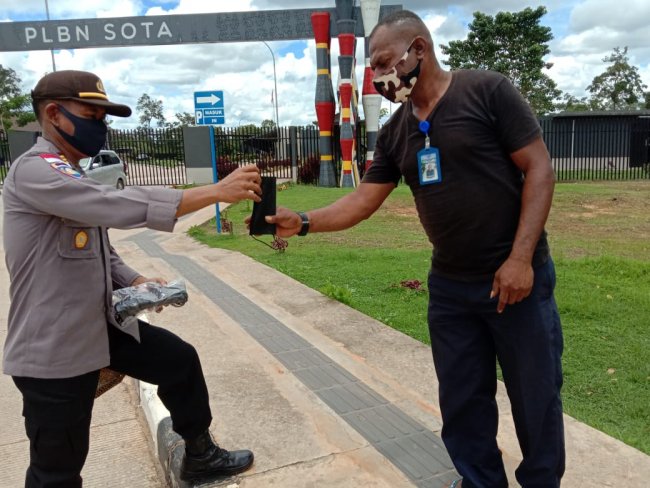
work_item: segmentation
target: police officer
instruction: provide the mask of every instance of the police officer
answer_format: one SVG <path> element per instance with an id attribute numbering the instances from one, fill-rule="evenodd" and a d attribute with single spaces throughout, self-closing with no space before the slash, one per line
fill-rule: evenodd
<path id="1" fill-rule="evenodd" d="M 26 487 L 82 487 L 81 471 L 88 452 L 91 415 L 100 369 L 108 366 L 115 371 L 158 385 L 158 395 L 170 412 L 174 430 L 185 439 L 186 451 L 180 474 L 185 479 L 200 480 L 242 472 L 253 464 L 253 453 L 247 450 L 227 451 L 214 443 L 208 429 L 212 420 L 207 389 L 197 352 L 194 347 L 164 329 L 141 322 L 122 329 L 111 313 L 112 288 L 132 286 L 149 281 L 124 263 L 110 244 L 107 228 L 148 228 L 171 232 L 178 217 L 217 202 L 235 202 L 245 199 L 260 200 L 260 175 L 256 166 L 241 167 L 219 183 L 186 190 L 130 187 L 120 191 L 87 178 L 77 163 L 81 158 L 96 155 L 106 142 L 106 114 L 128 118 L 131 108 L 109 101 L 100 78 L 90 72 L 60 71 L 43 76 L 32 92 L 34 110 L 41 125 L 43 136 L 12 164 L 4 184 L 4 245 L 11 286 L 7 337 L 4 352 L 4 373 L 10 375 L 22 394 L 26 433 L 30 441 L 30 464 L 26 474 Z"/>

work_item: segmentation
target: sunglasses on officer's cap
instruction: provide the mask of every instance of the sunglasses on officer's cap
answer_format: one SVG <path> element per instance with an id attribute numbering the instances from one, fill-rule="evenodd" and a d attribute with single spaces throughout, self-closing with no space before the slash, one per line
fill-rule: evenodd
<path id="1" fill-rule="evenodd" d="M 106 93 L 101 79 L 96 75 L 90 72 L 71 70 L 63 70 L 50 73 L 41 78 L 31 93 L 32 98 L 35 102 L 39 100 L 72 100 L 105 108 L 107 114 L 122 117 L 129 117 L 132 112 L 131 108 L 125 105 L 110 102 Z"/>

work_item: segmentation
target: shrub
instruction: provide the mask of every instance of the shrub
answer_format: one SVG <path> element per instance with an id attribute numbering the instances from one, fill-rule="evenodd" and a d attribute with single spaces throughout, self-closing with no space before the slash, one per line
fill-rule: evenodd
<path id="1" fill-rule="evenodd" d="M 229 156 L 220 156 L 217 160 L 217 170 L 218 180 L 220 181 L 231 173 L 238 168 L 238 165 L 230 160 Z"/>
<path id="2" fill-rule="evenodd" d="M 317 184 L 319 179 L 320 169 L 320 159 L 316 156 L 311 156 L 303 161 L 298 170 L 298 182 L 304 184 Z"/>

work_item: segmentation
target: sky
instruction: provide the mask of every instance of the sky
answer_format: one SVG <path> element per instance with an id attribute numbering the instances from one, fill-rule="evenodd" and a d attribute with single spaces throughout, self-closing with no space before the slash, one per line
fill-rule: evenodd
<path id="1" fill-rule="evenodd" d="M 114 118 L 113 127 L 129 129 L 138 126 L 137 99 L 144 93 L 162 102 L 167 120 L 173 121 L 177 112 L 194 112 L 194 91 L 223 90 L 226 126 L 235 126 L 275 119 L 275 107 L 272 95 L 276 80 L 279 122 L 281 126 L 308 125 L 315 121 L 316 50 L 314 40 L 300 41 L 268 41 L 268 48 L 260 42 L 199 44 L 59 50 L 54 53 L 56 70 L 74 69 L 94 72 L 101 77 L 111 100 L 131 106 L 135 113 L 128 119 Z M 554 38 L 549 44 L 551 53 L 544 60 L 554 64 L 546 73 L 557 83 L 558 88 L 579 98 L 587 95 L 586 88 L 607 66 L 602 59 L 611 54 L 614 48 L 627 46 L 630 63 L 637 67 L 644 83 L 650 85 L 650 0 L 553 0 L 524 2 L 520 0 L 461 0 L 451 3 L 428 0 L 382 0 L 382 5 L 399 4 L 421 16 L 433 34 L 437 58 L 444 61 L 439 45 L 465 39 L 475 10 L 494 16 L 499 11 L 519 11 L 527 7 L 545 6 L 548 12 L 540 23 L 551 28 Z M 79 19 L 304 8 L 335 7 L 333 0 L 47 0 L 50 20 Z M 25 93 L 32 89 L 40 77 L 53 70 L 51 51 L 0 52 L 0 65 L 16 70 Z M 0 22 L 46 20 L 46 0 L 0 0 Z M 358 82 L 362 84 L 364 63 L 363 42 L 358 42 L 356 71 Z M 333 79 L 337 79 L 338 42 L 333 39 L 331 56 Z M 385 100 L 382 106 L 392 111 L 395 107 Z"/>

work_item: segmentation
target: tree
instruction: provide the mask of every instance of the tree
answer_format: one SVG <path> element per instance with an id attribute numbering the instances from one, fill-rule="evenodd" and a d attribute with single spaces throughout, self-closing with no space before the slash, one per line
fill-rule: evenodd
<path id="1" fill-rule="evenodd" d="M 0 63 L 0 127 L 6 131 L 11 128 L 14 122 L 19 126 L 23 126 L 32 121 L 36 120 L 35 116 L 31 108 L 31 99 L 30 95 L 21 93 L 20 87 L 21 79 L 12 68 L 4 68 Z"/>
<path id="2" fill-rule="evenodd" d="M 556 108 L 561 111 L 579 112 L 590 111 L 591 107 L 589 102 L 586 97 L 578 98 L 565 92 L 562 97 L 562 101 L 557 103 Z"/>
<path id="3" fill-rule="evenodd" d="M 603 58 L 603 62 L 611 63 L 604 72 L 594 78 L 587 89 L 591 94 L 590 103 L 594 110 L 610 110 L 637 109 L 648 103 L 647 94 L 643 92 L 647 85 L 643 84 L 637 66 L 631 66 L 627 55 L 628 47 L 616 47 L 611 55 Z"/>
<path id="4" fill-rule="evenodd" d="M 157 125 L 160 127 L 165 125 L 165 118 L 163 112 L 163 104 L 162 100 L 155 100 L 145 93 L 138 99 L 136 109 L 139 115 L 139 120 L 142 127 L 150 128 L 153 120 L 157 120 Z"/>
<path id="5" fill-rule="evenodd" d="M 189 112 L 179 112 L 175 114 L 176 120 L 170 123 L 166 123 L 167 127 L 172 128 L 187 126 L 192 126 L 196 125 L 196 120 L 194 114 Z"/>
<path id="6" fill-rule="evenodd" d="M 543 70 L 552 68 L 553 64 L 544 61 L 543 57 L 551 53 L 547 43 L 554 38 L 550 28 L 540 25 L 540 18 L 546 14 L 546 8 L 542 6 L 535 9 L 527 8 L 519 12 L 500 12 L 494 17 L 478 12 L 474 12 L 474 19 L 469 25 L 469 31 L 466 41 L 452 41 L 448 45 L 441 45 L 442 52 L 450 57 L 444 62 L 453 69 L 487 69 L 500 72 L 509 78 L 527 100 L 537 115 L 544 115 L 554 110 L 554 101 L 560 97 L 561 93 L 556 84 Z"/>
<path id="7" fill-rule="evenodd" d="M 264 129 L 273 129 L 276 127 L 276 123 L 272 120 L 268 119 L 266 119 L 261 122 L 261 128 Z"/>

